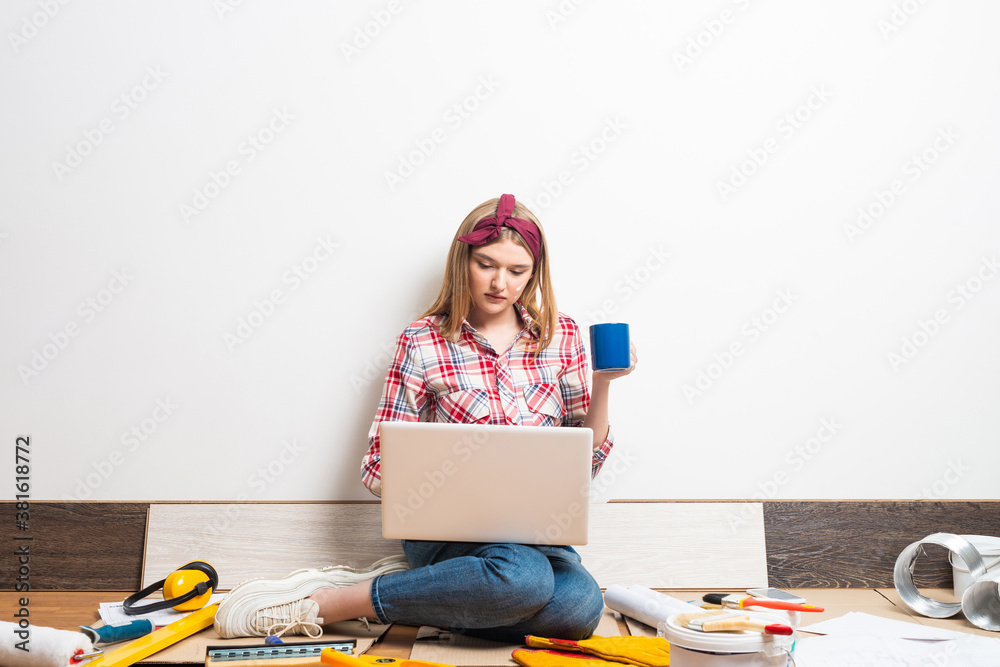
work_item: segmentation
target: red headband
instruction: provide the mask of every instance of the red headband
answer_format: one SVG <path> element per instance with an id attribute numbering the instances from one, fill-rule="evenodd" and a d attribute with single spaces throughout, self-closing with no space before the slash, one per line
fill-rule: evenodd
<path id="1" fill-rule="evenodd" d="M 497 238 L 500 232 L 500 228 L 506 226 L 517 232 L 527 244 L 537 264 L 541 248 L 541 237 L 537 226 L 530 220 L 510 216 L 515 206 L 515 199 L 513 195 L 503 194 L 499 200 L 496 216 L 485 217 L 479 220 L 471 232 L 457 239 L 472 246 L 480 246 L 485 245 Z"/>

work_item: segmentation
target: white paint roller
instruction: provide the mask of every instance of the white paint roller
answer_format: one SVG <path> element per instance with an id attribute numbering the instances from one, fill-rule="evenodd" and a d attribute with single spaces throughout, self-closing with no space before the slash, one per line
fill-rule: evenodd
<path id="1" fill-rule="evenodd" d="M 0 667 L 71 667 L 76 664 L 71 659 L 79 652 L 92 653 L 95 649 L 90 639 L 82 633 L 60 630 L 48 627 L 31 625 L 25 628 L 16 623 L 0 621 Z"/>

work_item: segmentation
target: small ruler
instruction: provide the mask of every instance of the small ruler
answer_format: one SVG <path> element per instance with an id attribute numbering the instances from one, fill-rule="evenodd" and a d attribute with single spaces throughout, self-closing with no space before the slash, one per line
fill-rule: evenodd
<path id="1" fill-rule="evenodd" d="M 241 646 L 207 646 L 205 667 L 270 667 L 318 664 L 323 649 L 332 649 L 351 656 L 356 646 L 356 639 L 347 639 L 324 642 L 309 642 L 305 643 L 268 645 L 264 644 Z"/>

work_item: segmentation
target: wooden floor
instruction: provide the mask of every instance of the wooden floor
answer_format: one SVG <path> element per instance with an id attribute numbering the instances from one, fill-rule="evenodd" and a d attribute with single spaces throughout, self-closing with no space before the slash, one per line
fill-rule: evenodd
<path id="1" fill-rule="evenodd" d="M 99 608 L 100 603 L 122 600 L 129 593 L 115 592 L 41 592 L 28 595 L 30 621 L 33 626 L 45 626 L 63 630 L 77 631 L 80 626 L 93 624 L 100 621 Z M 378 643 L 378 655 L 403 659 L 408 658 L 418 627 L 393 625 Z M 9 619 L 18 608 L 21 596 L 3 591 L 0 595 L 0 612 L 2 618 Z"/>
<path id="2" fill-rule="evenodd" d="M 825 613 L 810 614 L 804 624 L 838 617 L 850 611 L 858 611 L 918 624 L 995 637 L 999 634 L 978 629 L 961 616 L 949 619 L 930 619 L 916 614 L 900 601 L 894 589 L 803 589 L 796 591 L 814 605 L 826 607 Z M 99 603 L 120 600 L 126 595 L 121 592 L 44 592 L 30 594 L 28 598 L 31 624 L 73 631 L 81 625 L 91 625 L 99 620 Z M 372 654 L 402 659 L 409 658 L 417 628 L 395 625 L 369 650 Z M 19 606 L 19 595 L 12 593 L 0 593 L 0 615 L 9 619 Z M 699 600 L 703 591 L 682 590 L 665 592 L 684 600 Z M 948 591 L 924 591 L 938 599 L 945 599 Z M 622 634 L 630 634 L 625 623 L 618 623 Z"/>

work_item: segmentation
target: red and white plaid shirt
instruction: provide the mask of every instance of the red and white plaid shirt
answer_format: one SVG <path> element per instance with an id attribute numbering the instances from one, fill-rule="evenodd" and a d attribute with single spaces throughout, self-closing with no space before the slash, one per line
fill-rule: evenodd
<path id="1" fill-rule="evenodd" d="M 457 343 L 442 338 L 436 326 L 444 319 L 439 315 L 426 317 L 411 324 L 398 337 L 394 358 L 389 368 L 375 418 L 369 434 L 369 448 L 362 461 L 362 482 L 376 495 L 381 495 L 379 427 L 381 421 L 417 421 L 423 419 L 435 422 L 546 426 L 581 426 L 591 401 L 587 378 L 587 359 L 578 325 L 570 318 L 560 313 L 556 332 L 549 346 L 534 357 L 519 344 L 524 338 L 537 340 L 538 336 L 531 328 L 532 319 L 521 304 L 516 302 L 524 327 L 507 350 L 498 354 L 484 337 L 464 320 Z M 593 454 L 592 474 L 596 475 L 612 448 L 613 439 L 609 429 L 608 437 Z"/>

